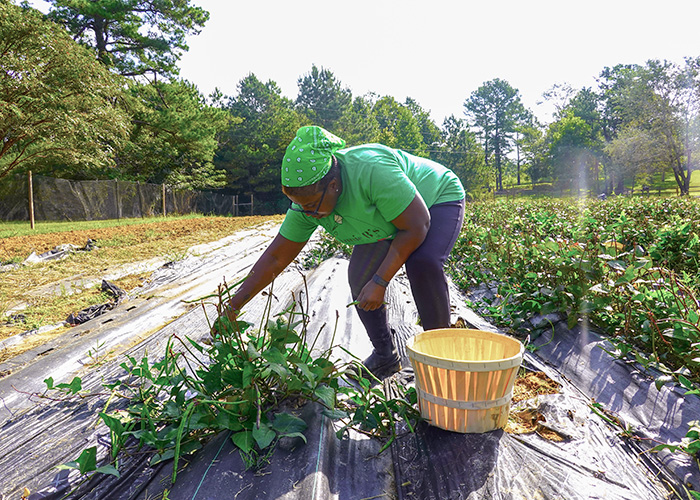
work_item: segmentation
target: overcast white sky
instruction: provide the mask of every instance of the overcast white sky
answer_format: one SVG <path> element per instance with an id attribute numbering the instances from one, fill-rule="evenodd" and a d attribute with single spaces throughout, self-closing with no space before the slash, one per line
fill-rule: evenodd
<path id="1" fill-rule="evenodd" d="M 190 51 L 181 58 L 181 76 L 196 84 L 205 95 L 218 87 L 225 95 L 235 95 L 237 82 L 252 72 L 262 81 L 275 80 L 286 97 L 296 99 L 298 78 L 309 72 L 313 64 L 330 70 L 356 96 L 372 91 L 380 95 L 391 95 L 401 103 L 409 96 L 420 102 L 439 126 L 450 113 L 463 118 L 463 101 L 484 82 L 500 77 L 519 90 L 524 104 L 544 122 L 551 121 L 551 106 L 538 106 L 542 93 L 554 84 L 567 82 L 576 88 L 592 86 L 603 68 L 621 63 L 640 63 L 653 58 L 681 61 L 685 56 L 700 56 L 700 0 L 592 0 L 584 1 L 550 0 L 344 0 L 251 0 L 192 0 L 212 14 L 201 34 L 189 40 Z"/>
<path id="2" fill-rule="evenodd" d="M 181 77 L 193 82 L 207 96 L 217 87 L 226 95 L 236 95 L 238 82 L 252 72 L 262 81 L 275 80 L 285 96 L 295 100 L 298 91 L 297 80 L 311 70 L 312 64 L 328 69 L 356 96 L 372 91 L 382 96 L 391 95 L 400 102 L 412 96 L 440 126 L 447 115 L 463 116 L 463 102 L 484 82 L 500 77 L 519 90 L 524 104 L 545 123 L 551 121 L 552 105 L 538 105 L 543 92 L 557 83 L 568 83 L 576 88 L 593 86 L 603 67 L 619 64 L 644 63 L 649 59 L 664 59 L 680 62 L 687 56 L 700 56 L 700 0 L 368 0 L 191 0 L 210 12 L 211 18 L 199 35 L 188 38 L 190 49 L 181 59 Z M 46 2 L 33 0 L 37 6 Z"/>

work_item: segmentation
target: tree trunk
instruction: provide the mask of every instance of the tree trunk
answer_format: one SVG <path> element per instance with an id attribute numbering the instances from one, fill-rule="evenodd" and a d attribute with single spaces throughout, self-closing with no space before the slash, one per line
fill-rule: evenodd
<path id="1" fill-rule="evenodd" d="M 684 190 L 683 188 L 684 195 L 689 196 L 690 194 L 690 183 L 692 171 L 691 167 L 692 163 L 691 161 L 692 153 L 689 145 L 686 149 L 686 173 L 684 181 Z"/>
<path id="2" fill-rule="evenodd" d="M 624 194 L 624 175 L 620 174 L 617 182 L 617 186 L 615 188 L 615 193 L 619 195 Z"/>

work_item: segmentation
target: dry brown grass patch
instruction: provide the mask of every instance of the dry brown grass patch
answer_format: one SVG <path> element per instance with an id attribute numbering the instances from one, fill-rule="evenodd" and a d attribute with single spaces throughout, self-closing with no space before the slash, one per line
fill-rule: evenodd
<path id="1" fill-rule="evenodd" d="M 25 260 L 32 252 L 43 253 L 63 244 L 71 244 L 83 248 L 89 239 L 96 241 L 97 250 L 72 252 L 67 258 L 19 267 L 0 274 L 0 340 L 40 326 L 59 323 L 87 306 L 107 302 L 106 298 L 94 284 L 81 287 L 81 283 L 100 283 L 104 275 L 126 264 L 157 258 L 172 260 L 183 257 L 190 247 L 219 240 L 233 234 L 237 231 L 271 221 L 281 222 L 283 216 L 230 217 L 198 217 L 96 229 L 0 238 L 0 255 L 5 262 L 15 259 Z M 0 352 L 0 362 L 43 343 L 64 332 L 63 327 L 40 335 L 32 335 L 19 344 Z M 142 272 L 137 274 L 128 274 L 111 282 L 128 293 L 143 284 L 151 274 Z M 28 306 L 19 312 L 27 316 L 27 322 L 5 323 L 7 310 L 19 304 Z"/>

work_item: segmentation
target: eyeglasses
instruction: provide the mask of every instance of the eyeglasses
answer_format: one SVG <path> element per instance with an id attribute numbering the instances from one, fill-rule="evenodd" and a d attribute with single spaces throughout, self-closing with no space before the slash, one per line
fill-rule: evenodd
<path id="1" fill-rule="evenodd" d="M 293 211 L 301 212 L 307 215 L 312 216 L 317 215 L 320 209 L 324 199 L 330 183 L 328 183 L 324 189 L 321 197 L 317 206 L 315 210 L 311 211 L 309 210 L 305 210 L 302 208 L 297 208 L 292 204 L 289 209 Z"/>

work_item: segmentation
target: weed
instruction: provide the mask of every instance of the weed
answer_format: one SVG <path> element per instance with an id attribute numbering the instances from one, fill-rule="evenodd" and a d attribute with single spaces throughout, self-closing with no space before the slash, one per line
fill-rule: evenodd
<path id="1" fill-rule="evenodd" d="M 348 256 L 352 253 L 352 247 L 337 240 L 325 231 L 323 231 L 318 244 L 314 246 L 304 258 L 303 265 L 304 269 L 311 269 L 316 267 L 321 264 L 325 260 L 338 254 Z"/>
<path id="2" fill-rule="evenodd" d="M 99 339 L 96 343 L 94 350 L 93 349 L 89 349 L 86 354 L 90 361 L 84 363 L 85 366 L 93 368 L 98 367 L 104 364 L 109 357 L 114 351 L 113 350 L 109 351 L 104 350 L 105 342 L 100 342 Z"/>

